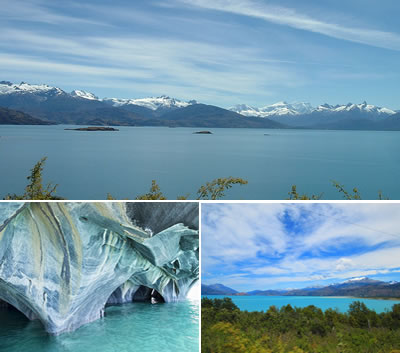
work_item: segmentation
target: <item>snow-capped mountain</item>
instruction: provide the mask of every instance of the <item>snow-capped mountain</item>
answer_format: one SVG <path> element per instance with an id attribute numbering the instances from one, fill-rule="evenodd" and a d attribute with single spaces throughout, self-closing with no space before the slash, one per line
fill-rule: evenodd
<path id="1" fill-rule="evenodd" d="M 357 277 L 351 278 L 341 283 L 348 283 L 352 282 L 363 281 L 368 279 L 368 277 L 364 277 L 366 276 L 362 277 Z"/>
<path id="2" fill-rule="evenodd" d="M 395 281 L 387 282 L 376 280 L 366 277 L 354 277 L 343 282 L 326 285 L 314 285 L 309 287 L 297 289 L 280 289 L 276 290 L 272 289 L 262 290 L 253 290 L 246 293 L 247 295 L 266 296 L 337 296 L 377 297 L 400 297 L 400 283 Z M 234 295 L 236 294 L 222 293 L 209 292 L 209 286 L 202 285 L 202 294 L 219 294 Z M 223 285 L 217 285 L 223 287 Z"/>
<path id="3" fill-rule="evenodd" d="M 82 98 L 90 100 L 99 100 L 99 98 L 97 96 L 92 93 L 86 91 L 80 90 L 73 90 L 70 94 L 71 96 L 76 97 Z"/>
<path id="4" fill-rule="evenodd" d="M 342 287 L 357 286 L 361 286 L 375 284 L 382 284 L 386 282 L 384 282 L 379 280 L 375 280 L 367 277 L 353 277 L 355 278 L 346 279 L 348 280 L 338 283 L 332 284 L 331 287 L 342 288 Z"/>
<path id="5" fill-rule="evenodd" d="M 259 108 L 249 106 L 245 104 L 241 104 L 228 108 L 231 110 L 245 116 L 268 117 L 291 116 L 309 114 L 314 112 L 334 114 L 347 112 L 362 113 L 385 116 L 391 115 L 396 113 L 396 111 L 387 108 L 371 105 L 364 102 L 360 104 L 355 104 L 349 103 L 345 105 L 334 105 L 324 104 L 314 107 L 309 103 L 300 102 L 290 103 L 282 101 L 284 102 L 279 102 Z"/>
<path id="6" fill-rule="evenodd" d="M 291 115 L 295 115 L 306 114 L 312 112 L 313 108 L 309 103 L 300 102 L 290 103 L 284 102 L 277 102 L 277 103 L 259 108 L 253 107 L 243 104 L 236 105 L 228 109 L 233 111 L 245 116 L 253 116 L 265 118 L 266 117 L 276 116 Z"/>
<path id="7" fill-rule="evenodd" d="M 15 84 L 8 81 L 0 81 L 0 95 L 9 95 L 30 94 L 38 96 L 49 95 L 50 92 L 53 95 L 64 94 L 74 98 L 82 98 L 87 100 L 103 102 L 116 107 L 122 107 L 131 105 L 143 107 L 154 111 L 159 110 L 169 110 L 182 108 L 198 103 L 194 100 L 186 102 L 164 95 L 158 97 L 154 97 L 134 99 L 108 98 L 101 99 L 94 94 L 83 90 L 74 90 L 70 93 L 68 93 L 59 88 L 46 85 L 47 84 L 30 84 L 23 82 L 19 84 Z"/>
<path id="8" fill-rule="evenodd" d="M 50 86 L 43 84 L 38 85 L 36 84 L 30 84 L 23 82 L 19 84 L 15 84 L 8 81 L 0 81 L 0 94 L 33 94 L 40 95 L 52 93 L 50 94 L 55 95 L 65 93 L 65 92 L 59 88 Z"/>
<path id="9" fill-rule="evenodd" d="M 186 107 L 192 104 L 196 104 L 196 101 L 192 101 L 186 102 L 164 95 L 158 97 L 154 97 L 135 99 L 106 98 L 103 99 L 103 101 L 107 102 L 116 107 L 120 107 L 128 105 L 132 105 L 141 106 L 155 111 L 161 108 L 165 109 L 166 108 L 173 109 Z"/>
<path id="10" fill-rule="evenodd" d="M 333 129 L 368 130 L 400 130 L 400 114 L 390 109 L 371 105 L 364 102 L 360 104 L 333 105 L 325 104 L 313 107 L 308 103 L 300 102 L 288 103 L 284 101 L 258 108 L 242 104 L 234 106 L 228 110 L 212 105 L 200 104 L 195 101 L 184 101 L 163 95 L 158 97 L 125 99 L 117 98 L 99 98 L 95 94 L 82 90 L 74 90 L 69 93 L 57 87 L 50 86 L 46 84 L 30 84 L 23 82 L 17 84 L 7 81 L 0 81 L 0 107 L 21 111 L 39 119 L 67 124 L 78 123 L 114 124 L 163 126 L 167 125 L 182 126 L 285 128 Z"/>
<path id="11" fill-rule="evenodd" d="M 381 115 L 391 115 L 396 113 L 396 111 L 384 107 L 380 107 L 368 104 L 364 101 L 363 103 L 357 104 L 349 103 L 345 105 L 337 105 L 333 106 L 328 104 L 324 104 L 317 107 L 312 111 L 323 112 L 339 113 L 344 112 L 359 112 L 376 114 Z"/>

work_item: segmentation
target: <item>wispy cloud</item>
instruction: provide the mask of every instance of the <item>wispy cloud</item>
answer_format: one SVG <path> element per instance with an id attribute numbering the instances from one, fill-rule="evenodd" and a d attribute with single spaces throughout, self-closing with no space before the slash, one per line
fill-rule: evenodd
<path id="1" fill-rule="evenodd" d="M 11 1 L 5 0 L 0 0 L 0 5 L 1 9 L 0 14 L 0 18 L 4 21 L 38 22 L 55 25 L 62 24 L 86 24 L 99 25 L 103 26 L 106 25 L 104 22 L 75 15 L 73 16 L 62 14 L 59 11 L 51 9 L 48 2 L 37 0 L 15 0 Z M 53 5 L 58 5 L 54 1 Z"/>
<path id="2" fill-rule="evenodd" d="M 168 2 L 155 0 L 130 2 L 116 1 L 111 4 L 106 2 L 68 0 L 64 2 L 44 0 L 0 0 L 1 29 L 0 34 L 1 78 L 13 81 L 32 81 L 53 84 L 65 89 L 79 89 L 91 90 L 98 96 L 115 96 L 130 98 L 167 94 L 182 99 L 196 99 L 201 102 L 227 107 L 240 103 L 262 106 L 281 100 L 307 101 L 315 105 L 325 102 L 338 103 L 378 96 L 397 105 L 394 95 L 384 94 L 385 90 L 393 91 L 397 84 L 400 37 L 398 33 L 377 30 L 380 20 L 364 27 L 360 23 L 370 23 L 363 17 L 357 18 L 357 25 L 353 24 L 343 9 L 337 6 L 334 16 L 324 10 L 327 6 L 319 3 L 319 11 L 310 1 L 288 8 L 259 0 L 173 0 Z M 357 98 L 347 97 L 349 89 L 352 95 L 358 94 Z M 350 42 L 369 44 L 367 46 L 354 45 Z M 328 37 L 342 40 L 333 42 Z M 388 106 L 383 101 L 375 104 Z M 310 35 L 311 32 L 324 35 Z"/>
<path id="3" fill-rule="evenodd" d="M 147 87 L 150 93 L 164 93 L 170 87 L 169 94 L 181 93 L 180 97 L 186 99 L 219 96 L 222 102 L 227 94 L 236 95 L 253 94 L 256 89 L 264 95 L 268 94 L 268 86 L 278 83 L 285 85 L 301 84 L 295 72 L 280 67 L 277 61 L 261 59 L 254 48 L 244 48 L 239 52 L 229 47 L 195 41 L 157 38 L 148 36 L 82 36 L 78 38 L 65 36 L 63 37 L 14 29 L 5 29 L 0 35 L 2 48 L 13 45 L 14 50 L 28 50 L 34 54 L 29 55 L 16 53 L 0 55 L 0 61 L 4 69 L 25 70 L 30 72 L 48 70 L 62 75 L 70 73 L 81 73 L 87 76 L 109 77 L 118 80 L 131 79 L 130 86 L 142 89 Z M 162 92 L 155 92 L 156 87 L 163 85 Z M 198 93 L 196 97 L 188 96 L 188 87 L 191 94 Z"/>
<path id="4" fill-rule="evenodd" d="M 290 8 L 265 4 L 259 1 L 243 0 L 176 0 L 176 2 L 190 6 L 194 6 L 206 9 L 221 11 L 261 19 L 270 22 L 316 33 L 343 40 L 365 44 L 377 47 L 395 50 L 400 50 L 400 34 L 370 29 L 353 27 L 342 24 L 329 22 L 321 19 L 314 18 Z"/>

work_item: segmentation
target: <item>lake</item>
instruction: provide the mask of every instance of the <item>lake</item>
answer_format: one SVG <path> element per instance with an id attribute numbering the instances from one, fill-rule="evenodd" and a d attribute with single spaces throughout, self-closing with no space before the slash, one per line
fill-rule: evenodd
<path id="1" fill-rule="evenodd" d="M 0 160 L 1 170 L 0 197 L 10 193 L 23 193 L 30 170 L 41 157 L 48 156 L 45 168 L 44 181 L 58 183 L 57 195 L 70 199 L 102 200 L 110 193 L 114 198 L 131 198 L 149 191 L 152 179 L 156 180 L 168 198 L 175 198 L 179 195 L 188 195 L 194 199 L 199 186 L 215 178 L 232 176 L 246 179 L 250 183 L 245 186 L 235 186 L 227 192 L 226 199 L 286 199 L 293 183 L 297 185 L 300 193 L 323 193 L 324 199 L 342 199 L 342 195 L 336 191 L 331 182 L 335 180 L 345 185 L 348 191 L 357 186 L 364 199 L 377 199 L 379 189 L 391 199 L 400 199 L 400 190 L 398 183 L 400 176 L 400 132 L 289 130 L 206 128 L 214 134 L 192 134 L 203 128 L 129 127 L 119 127 L 119 132 L 88 132 L 63 130 L 74 126 L 28 126 L 0 125 Z"/>
<path id="2" fill-rule="evenodd" d="M 153 305 L 146 303 L 131 303 L 118 306 L 111 306 L 106 308 L 104 318 L 83 326 L 74 332 L 53 336 L 46 333 L 38 320 L 30 321 L 18 311 L 0 308 L 0 351 L 73 351 L 77 352 L 86 351 L 139 351 L 162 352 L 166 351 L 199 352 L 199 300 L 188 300 L 183 302 Z"/>
<path id="3" fill-rule="evenodd" d="M 347 311 L 351 303 L 355 301 L 362 301 L 370 310 L 375 310 L 378 314 L 387 310 L 391 310 L 394 304 L 399 304 L 400 300 L 393 300 L 371 299 L 344 297 L 329 297 L 307 296 L 237 296 L 215 295 L 204 295 L 201 297 L 207 297 L 211 299 L 216 298 L 221 299 L 228 296 L 238 306 L 240 310 L 255 311 L 267 311 L 270 306 L 274 305 L 279 308 L 285 305 L 289 304 L 293 307 L 305 307 L 311 305 L 313 305 L 325 311 L 327 308 L 336 308 L 343 313 Z"/>

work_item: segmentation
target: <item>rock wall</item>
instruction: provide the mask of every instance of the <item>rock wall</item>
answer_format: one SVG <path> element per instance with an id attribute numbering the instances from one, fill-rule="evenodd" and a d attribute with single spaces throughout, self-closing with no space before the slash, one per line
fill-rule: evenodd
<path id="1" fill-rule="evenodd" d="M 12 305 L 31 319 L 40 319 L 47 332 L 57 334 L 72 330 L 102 317 L 105 305 L 132 301 L 139 288 L 147 287 L 157 292 L 168 302 L 183 299 L 191 286 L 199 278 L 199 251 L 198 226 L 194 217 L 198 216 L 198 205 L 194 203 L 173 203 L 168 213 L 168 207 L 159 207 L 160 203 L 84 203 L 50 202 L 16 203 L 0 203 L 0 299 Z M 182 207 L 184 217 L 179 217 L 179 207 Z"/>

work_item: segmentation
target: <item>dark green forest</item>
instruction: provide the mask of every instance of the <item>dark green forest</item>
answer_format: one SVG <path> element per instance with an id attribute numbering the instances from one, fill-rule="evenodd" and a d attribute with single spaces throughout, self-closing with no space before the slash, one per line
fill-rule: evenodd
<path id="1" fill-rule="evenodd" d="M 289 304 L 278 309 L 273 305 L 265 312 L 255 312 L 241 311 L 230 298 L 216 299 L 203 298 L 201 302 L 202 331 L 201 332 L 202 352 L 207 353 L 237 352 L 266 353 L 280 353 L 289 352 L 298 353 L 311 352 L 326 353 L 335 352 L 368 353 L 377 352 L 400 353 L 400 304 L 393 305 L 392 310 L 378 314 L 357 300 L 353 302 L 345 314 L 333 309 L 329 309 L 324 312 L 320 309 L 313 305 L 303 308 L 293 307 Z"/>

